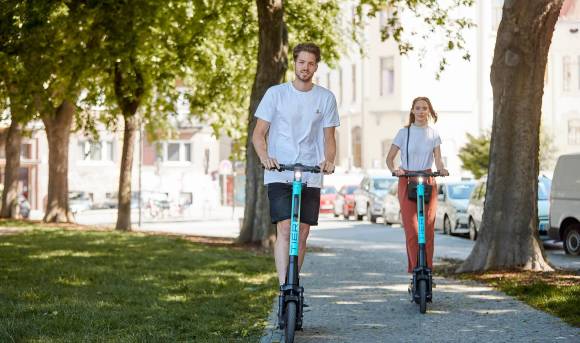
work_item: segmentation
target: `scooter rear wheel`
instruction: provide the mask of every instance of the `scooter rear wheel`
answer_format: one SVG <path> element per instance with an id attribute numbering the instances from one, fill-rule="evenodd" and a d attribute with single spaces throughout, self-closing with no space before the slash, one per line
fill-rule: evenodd
<path id="1" fill-rule="evenodd" d="M 418 285 L 419 301 L 420 313 L 424 314 L 425 312 L 426 314 L 427 300 L 427 284 L 426 280 L 419 280 Z"/>
<path id="2" fill-rule="evenodd" d="M 286 308 L 285 332 L 285 338 L 284 342 L 293 343 L 295 334 L 297 318 L 297 305 L 295 301 L 291 301 L 287 303 Z"/>

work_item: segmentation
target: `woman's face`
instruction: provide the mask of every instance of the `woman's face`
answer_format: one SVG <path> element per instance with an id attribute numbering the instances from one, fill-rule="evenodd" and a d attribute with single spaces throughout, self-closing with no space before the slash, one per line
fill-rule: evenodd
<path id="1" fill-rule="evenodd" d="M 426 101 L 424 100 L 420 100 L 416 101 L 413 107 L 412 111 L 415 117 L 415 123 L 418 125 L 423 125 L 427 124 L 428 120 L 429 113 L 429 107 Z"/>

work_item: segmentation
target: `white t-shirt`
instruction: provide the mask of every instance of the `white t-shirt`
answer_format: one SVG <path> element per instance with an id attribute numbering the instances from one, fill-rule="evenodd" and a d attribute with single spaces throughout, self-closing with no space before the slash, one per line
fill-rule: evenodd
<path id="1" fill-rule="evenodd" d="M 324 128 L 339 126 L 339 117 L 335 98 L 331 91 L 315 84 L 310 91 L 303 92 L 296 89 L 291 82 L 269 87 L 256 110 L 255 116 L 270 123 L 267 141 L 269 156 L 276 159 L 279 163 L 286 164 L 301 163 L 305 165 L 316 166 L 325 160 L 324 149 Z M 280 172 L 266 170 L 264 174 L 264 184 L 279 182 L 288 183 L 293 182 L 293 173 L 289 171 Z M 322 187 L 322 174 L 304 173 L 303 180 L 310 187 Z"/>
<path id="2" fill-rule="evenodd" d="M 405 127 L 399 130 L 392 144 L 400 148 L 401 166 L 404 170 L 414 171 L 420 171 L 432 168 L 434 157 L 433 151 L 437 146 L 441 145 L 441 139 L 436 129 L 430 126 L 420 127 L 412 124 L 410 128 L 410 136 L 408 150 L 410 155 L 408 160 L 409 164 L 407 166 L 407 153 L 406 149 L 407 143 L 408 129 Z"/>

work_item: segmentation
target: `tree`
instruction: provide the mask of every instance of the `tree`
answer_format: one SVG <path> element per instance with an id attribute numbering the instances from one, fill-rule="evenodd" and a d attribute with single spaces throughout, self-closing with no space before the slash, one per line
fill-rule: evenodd
<path id="1" fill-rule="evenodd" d="M 489 173 L 483 219 L 480 234 L 470 255 L 457 271 L 461 272 L 511 268 L 529 270 L 552 270 L 547 262 L 537 232 L 537 177 L 539 170 L 539 135 L 545 71 L 550 44 L 563 0 L 539 0 L 535 1 L 511 0 L 504 3 L 502 19 L 498 29 L 491 74 L 494 101 Z"/>
<path id="2" fill-rule="evenodd" d="M 465 146 L 462 147 L 459 152 L 459 157 L 462 162 L 462 168 L 471 172 L 477 180 L 487 173 L 489 162 L 490 133 L 486 132 L 476 137 L 468 133 L 466 134 L 468 141 Z"/>
<path id="3" fill-rule="evenodd" d="M 166 134 L 159 129 L 168 127 L 167 122 L 171 116 L 176 115 L 175 104 L 182 94 L 188 100 L 193 115 L 211 122 L 216 134 L 223 129 L 233 136 L 241 126 L 239 122 L 240 108 L 249 84 L 249 70 L 254 64 L 250 60 L 253 42 L 247 38 L 255 33 L 244 25 L 252 16 L 246 13 L 248 5 L 244 3 L 237 4 L 229 1 L 199 1 L 178 0 L 161 2 L 153 0 L 137 0 L 121 2 L 114 0 L 94 2 L 95 18 L 95 30 L 101 38 L 99 65 L 103 72 L 96 79 L 96 86 L 91 91 L 90 102 L 96 102 L 103 93 L 111 115 L 105 117 L 105 122 L 109 124 L 116 122 L 118 113 L 122 116 L 124 123 L 124 138 L 119 181 L 117 230 L 130 230 L 131 218 L 130 210 L 132 162 L 136 131 L 144 123 L 153 138 Z"/>
<path id="4" fill-rule="evenodd" d="M 88 40 L 90 30 L 84 20 L 89 17 L 82 2 L 64 2 L 55 0 L 38 2 L 30 1 L 18 1 L 2 3 L 2 35 L 4 36 L 0 58 L 4 78 L 4 87 L 9 97 L 11 119 L 14 124 L 24 125 L 38 114 L 44 123 L 49 144 L 49 174 L 48 201 L 44 221 L 74 221 L 68 206 L 68 139 L 77 97 L 82 87 L 83 73 L 88 69 L 90 56 L 84 49 L 92 43 Z M 9 160 L 20 158 L 16 148 L 9 150 Z"/>
<path id="5" fill-rule="evenodd" d="M 460 150 L 459 157 L 462 162 L 462 168 L 471 172 L 477 180 L 488 173 L 489 159 L 489 153 L 491 137 L 491 132 L 486 132 L 476 137 L 468 133 L 467 135 L 468 141 Z M 548 170 L 552 167 L 556 150 L 553 142 L 553 138 L 541 125 L 540 130 L 540 141 L 539 158 L 540 170 Z"/>
<path id="6" fill-rule="evenodd" d="M 10 125 L 5 138 L 5 152 L 6 166 L 4 172 L 4 187 L 0 212 L 0 218 L 18 218 L 18 173 L 20 166 L 20 154 L 23 124 L 30 119 L 29 111 L 22 98 L 26 74 L 22 64 L 18 57 L 24 49 L 21 41 L 15 38 L 22 34 L 22 26 L 17 25 L 18 13 L 16 9 L 3 2 L 0 6 L 1 19 L 0 25 L 0 97 L 3 101 L 0 114 L 0 120 L 10 119 Z M 4 114 L 9 114 L 5 119 Z M 4 111 L 4 107 L 9 110 Z"/>

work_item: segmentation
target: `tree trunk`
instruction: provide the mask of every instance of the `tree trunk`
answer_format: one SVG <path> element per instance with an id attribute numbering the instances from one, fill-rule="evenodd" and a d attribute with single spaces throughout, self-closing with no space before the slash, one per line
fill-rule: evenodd
<path id="1" fill-rule="evenodd" d="M 134 150 L 135 140 L 138 124 L 138 119 L 134 114 L 124 116 L 124 137 L 120 173 L 118 195 L 118 216 L 116 226 L 116 230 L 129 231 L 131 230 L 131 191 L 132 170 Z"/>
<path id="2" fill-rule="evenodd" d="M 252 133 L 255 126 L 254 114 L 263 96 L 268 88 L 281 82 L 288 67 L 288 41 L 287 32 L 283 17 L 284 13 L 283 0 L 256 0 L 259 24 L 259 51 L 257 71 L 251 95 L 246 156 L 246 187 L 245 210 L 243 223 L 238 240 L 244 243 L 259 243 L 269 248 L 275 235 L 275 229 L 271 222 L 269 211 L 269 203 L 263 181 L 263 171 L 259 164 L 259 160 L 251 142 Z"/>
<path id="3" fill-rule="evenodd" d="M 514 269 L 543 271 L 552 270 L 545 257 L 543 247 L 538 237 L 537 196 L 539 165 L 539 133 L 545 72 L 548 53 L 554 29 L 563 0 L 539 0 L 535 1 L 519 0 L 508 1 L 504 3 L 502 20 L 499 27 L 491 72 L 494 102 L 493 124 L 490 151 L 490 161 L 483 219 L 478 239 L 469 257 L 457 271 L 461 272 L 500 269 Z"/>
<path id="4" fill-rule="evenodd" d="M 19 217 L 18 204 L 18 173 L 20 166 L 20 158 L 22 134 L 22 128 L 20 123 L 13 119 L 7 133 L 5 145 L 6 164 L 4 174 L 4 189 L 2 193 L 2 202 L 0 214 L 0 218 L 7 218 L 18 219 Z"/>
<path id="5" fill-rule="evenodd" d="M 128 73 L 122 69 L 123 65 L 120 62 L 115 64 L 114 71 L 114 87 L 117 103 L 123 114 L 124 120 L 124 135 L 123 150 L 120 169 L 118 196 L 118 216 L 116 226 L 116 230 L 125 231 L 131 231 L 131 192 L 132 170 L 135 140 L 136 135 L 139 122 L 136 113 L 141 103 L 144 92 L 144 82 L 143 75 L 137 67 L 135 62 L 132 58 L 128 67 L 133 70 Z"/>
<path id="6" fill-rule="evenodd" d="M 74 113 L 74 105 L 65 100 L 56 110 L 54 115 L 44 116 L 42 118 L 46 131 L 49 148 L 49 165 L 48 198 L 45 215 L 43 221 L 46 222 L 74 222 L 74 217 L 69 208 L 68 197 L 68 153 L 70 132 Z"/>

